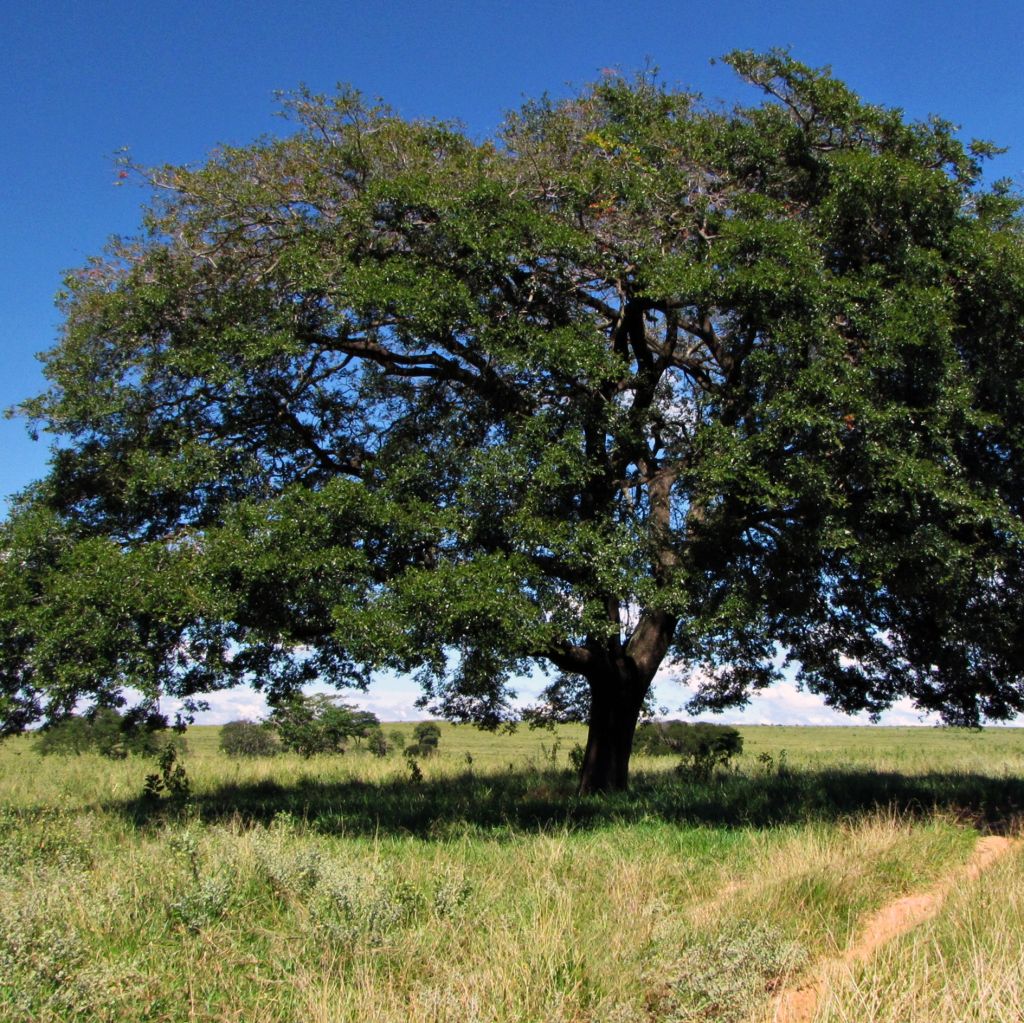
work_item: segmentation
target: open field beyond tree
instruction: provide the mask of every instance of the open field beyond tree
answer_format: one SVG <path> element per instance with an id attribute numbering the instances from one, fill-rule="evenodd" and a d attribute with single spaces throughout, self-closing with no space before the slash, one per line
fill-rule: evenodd
<path id="1" fill-rule="evenodd" d="M 983 834 L 1015 834 L 1024 796 L 1024 730 L 742 728 L 746 748 L 734 768 L 702 783 L 673 773 L 671 759 L 636 759 L 633 790 L 605 798 L 576 798 L 567 752 L 584 737 L 582 728 L 497 735 L 443 724 L 440 750 L 415 782 L 403 756 L 377 760 L 365 752 L 309 759 L 228 760 L 217 749 L 218 728 L 192 728 L 184 761 L 192 787 L 188 800 L 141 798 L 143 779 L 154 767 L 143 758 L 39 757 L 26 737 L 0 745 L 0 1020 L 475 1021 L 731 1021 L 772 1019 L 778 995 L 825 960 L 839 960 L 879 908 L 955 877 L 932 917 L 831 977 L 814 1018 L 819 1021 L 1019 1021 L 1024 992 L 1019 946 L 1024 927 L 1024 857 L 1017 845 L 975 878 L 959 872 Z"/>

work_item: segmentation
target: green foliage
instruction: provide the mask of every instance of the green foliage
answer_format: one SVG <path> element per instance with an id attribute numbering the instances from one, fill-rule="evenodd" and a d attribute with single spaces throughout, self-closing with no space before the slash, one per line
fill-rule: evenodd
<path id="1" fill-rule="evenodd" d="M 230 757 L 264 757 L 276 755 L 280 748 L 280 743 L 275 733 L 267 725 L 245 720 L 235 720 L 220 727 L 219 748 Z"/>
<path id="2" fill-rule="evenodd" d="M 73 716 L 63 720 L 40 731 L 35 743 L 36 750 L 42 755 L 75 755 L 96 749 L 91 723 L 85 718 Z"/>
<path id="3" fill-rule="evenodd" d="M 278 898 L 302 901 L 308 905 L 312 924 L 317 934 L 340 949 L 375 948 L 414 924 L 457 918 L 473 892 L 473 887 L 463 873 L 447 866 L 425 890 L 418 889 L 382 864 L 356 868 L 324 853 L 320 848 L 298 847 L 282 829 L 272 829 L 270 833 L 258 836 L 254 845 L 259 871 Z"/>
<path id="4" fill-rule="evenodd" d="M 65 810 L 39 809 L 25 813 L 17 813 L 6 806 L 0 806 L 0 862 L 8 870 L 36 869 L 47 866 L 65 875 L 87 869 L 93 864 L 93 853 L 86 834 L 78 827 L 72 814 Z"/>
<path id="5" fill-rule="evenodd" d="M 38 1018 L 42 1009 L 54 1010 L 56 1019 L 63 1010 L 72 1010 L 77 1007 L 66 1003 L 74 1000 L 60 997 L 62 992 L 67 992 L 85 964 L 86 950 L 77 928 L 62 926 L 51 921 L 40 907 L 0 908 L 0 976 L 4 977 L 5 1001 L 10 1000 L 16 1013 L 15 1018 L 28 1019 Z"/>
<path id="6" fill-rule="evenodd" d="M 710 778 L 716 768 L 728 766 L 733 757 L 742 752 L 743 742 L 741 734 L 735 728 L 698 723 L 692 727 L 690 732 L 684 735 L 681 745 L 682 762 L 679 768 L 685 773 L 697 778 L 704 779 Z"/>
<path id="7" fill-rule="evenodd" d="M 382 729 L 378 726 L 367 733 L 367 748 L 370 753 L 379 758 L 384 758 L 392 751 L 392 747 L 385 736 Z"/>
<path id="8" fill-rule="evenodd" d="M 432 721 L 419 722 L 414 728 L 413 733 L 414 737 L 421 746 L 428 746 L 436 749 L 439 744 L 441 736 L 441 730 L 438 724 Z"/>
<path id="9" fill-rule="evenodd" d="M 213 875 L 195 879 L 192 883 L 177 899 L 171 902 L 168 908 L 172 919 L 193 933 L 199 932 L 226 912 L 232 893 L 231 879 L 222 875 Z"/>
<path id="10" fill-rule="evenodd" d="M 702 779 L 709 778 L 717 766 L 727 766 L 734 756 L 741 755 L 743 748 L 742 734 L 734 727 L 705 722 L 690 723 L 681 721 L 649 721 L 637 727 L 632 750 L 650 756 L 679 756 L 682 760 L 681 767 L 685 772 Z"/>
<path id="11" fill-rule="evenodd" d="M 183 752 L 186 744 L 182 736 L 168 736 L 168 719 L 157 713 L 130 713 L 123 715 L 113 708 L 100 708 L 85 716 L 73 715 L 41 730 L 35 744 L 37 751 L 42 755 L 76 755 L 85 752 L 95 752 L 112 759 L 122 759 L 129 755 L 156 756 L 171 744 Z"/>
<path id="12" fill-rule="evenodd" d="M 296 694 L 274 707 L 266 723 L 275 731 L 284 749 L 297 752 L 306 757 L 321 754 L 343 754 L 350 740 L 365 739 L 381 729 L 376 715 L 337 702 L 337 698 L 324 694 L 306 695 Z"/>
<path id="13" fill-rule="evenodd" d="M 185 799 L 190 795 L 191 785 L 185 768 L 178 758 L 178 752 L 173 745 L 167 745 L 159 753 L 157 757 L 159 771 L 145 775 L 143 795 L 149 798 L 155 798 L 165 795 L 175 799 Z"/>
<path id="14" fill-rule="evenodd" d="M 373 737 L 382 732 L 379 720 L 375 714 L 371 712 L 357 709 L 352 709 L 352 724 L 355 747 L 361 747 L 365 740 L 368 744 Z"/>
<path id="15" fill-rule="evenodd" d="M 407 121 L 351 92 L 288 99 L 294 134 L 216 152 L 204 165 L 146 171 L 154 192 L 141 238 L 118 241 L 66 279 L 61 336 L 46 357 L 48 389 L 20 409 L 58 439 L 49 476 L 21 497 L 0 533 L 0 730 L 62 719 L 82 702 L 114 706 L 124 687 L 194 702 L 209 691 L 255 681 L 278 709 L 283 744 L 314 753 L 357 741 L 339 708 L 314 739 L 288 697 L 313 681 L 361 688 L 377 669 L 417 673 L 432 713 L 497 729 L 516 716 L 511 679 L 540 665 L 556 673 L 543 701 L 552 721 L 592 713 L 596 742 L 584 790 L 624 787 L 627 736 L 665 659 L 700 680 L 691 710 L 731 707 L 779 678 L 785 660 L 806 688 L 841 710 L 878 713 L 900 697 L 962 725 L 1024 711 L 1024 340 L 1024 236 L 1020 196 L 981 177 L 989 143 L 964 144 L 947 121 L 907 122 L 899 111 L 865 103 L 828 73 L 774 52 L 729 54 L 727 61 L 762 97 L 726 113 L 644 75 L 603 80 L 566 99 L 526 103 L 493 139 L 476 141 L 452 125 Z"/>
<path id="16" fill-rule="evenodd" d="M 405 756 L 409 758 L 417 757 L 422 758 L 430 757 L 436 754 L 438 748 L 441 735 L 440 727 L 434 722 L 418 722 L 413 731 L 415 742 L 406 746 L 404 750 Z"/>

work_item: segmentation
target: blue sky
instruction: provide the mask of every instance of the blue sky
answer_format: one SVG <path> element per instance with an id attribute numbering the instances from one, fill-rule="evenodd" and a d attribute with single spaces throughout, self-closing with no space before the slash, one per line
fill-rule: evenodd
<path id="1" fill-rule="evenodd" d="M 0 409 L 39 391 L 44 383 L 34 354 L 53 344 L 58 318 L 52 302 L 63 272 L 99 251 L 109 234 L 133 234 L 144 194 L 134 187 L 115 187 L 114 152 L 126 145 L 143 164 L 198 162 L 216 143 L 244 143 L 261 134 L 286 130 L 275 114 L 274 93 L 305 83 L 322 92 L 343 81 L 389 102 L 405 115 L 460 119 L 478 137 L 497 127 L 504 111 L 541 92 L 565 93 L 610 67 L 629 71 L 654 62 L 666 80 L 726 101 L 753 97 L 723 65 L 708 62 L 730 49 L 790 46 L 795 56 L 814 65 L 828 64 L 866 99 L 902 108 L 914 119 L 934 112 L 962 125 L 966 136 L 989 138 L 1011 149 L 993 164 L 993 175 L 1024 181 L 1024 68 L 1019 47 L 1024 34 L 1024 5 L 1017 0 L 980 0 L 972 4 L 907 0 L 848 3 L 805 0 L 692 2 L 572 2 L 440 0 L 436 2 L 240 2 L 180 0 L 175 4 L 97 0 L 41 0 L 31 5 L 0 0 L 0 106 L 2 110 L 0 246 Z M 23 423 L 0 421 L 0 502 L 45 471 L 47 444 L 30 442 Z M 794 695 L 791 704 L 794 720 L 813 711 Z"/>

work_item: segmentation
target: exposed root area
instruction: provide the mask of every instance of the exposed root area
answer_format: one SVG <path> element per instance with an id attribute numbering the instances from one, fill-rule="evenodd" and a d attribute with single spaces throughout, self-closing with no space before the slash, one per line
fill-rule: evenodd
<path id="1" fill-rule="evenodd" d="M 868 961 L 881 946 L 918 926 L 937 914 L 950 890 L 957 884 L 974 880 L 989 866 L 1014 846 L 1015 841 L 998 835 L 979 839 L 968 862 L 926 892 L 901 898 L 881 908 L 868 919 L 860 936 L 842 955 L 822 962 L 814 973 L 806 977 L 796 986 L 784 990 L 777 999 L 774 1023 L 811 1023 L 830 975 L 838 968 L 851 966 Z"/>

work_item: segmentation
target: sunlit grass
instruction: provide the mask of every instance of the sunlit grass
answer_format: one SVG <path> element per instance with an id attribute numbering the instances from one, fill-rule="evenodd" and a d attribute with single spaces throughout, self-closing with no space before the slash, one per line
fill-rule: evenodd
<path id="1" fill-rule="evenodd" d="M 1024 927 L 1024 854 L 1019 849 L 995 865 L 981 877 L 959 883 L 949 895 L 937 916 L 884 948 L 869 962 L 836 975 L 816 1018 L 821 1023 L 858 1023 L 868 1019 L 882 1023 L 929 1023 L 938 1019 L 969 1023 L 1019 1023 L 1024 1007 L 1024 961 L 1020 952 Z"/>
<path id="2" fill-rule="evenodd" d="M 722 1021 L 746 1019 L 807 963 L 846 947 L 865 915 L 896 896 L 926 887 L 968 856 L 976 836 L 971 821 L 1004 819 L 1020 794 L 1021 732 L 976 733 L 746 729 L 747 750 L 737 770 L 700 785 L 673 775 L 670 763 L 637 763 L 635 791 L 609 800 L 576 799 L 565 753 L 582 731 L 566 728 L 552 759 L 555 737 L 541 733 L 494 736 L 445 726 L 439 756 L 423 765 L 424 781 L 414 784 L 403 757 L 378 760 L 363 752 L 332 758 L 231 761 L 217 753 L 215 729 L 195 729 L 189 736 L 190 801 L 139 799 L 149 761 L 37 757 L 27 739 L 0 745 L 0 1020 L 475 1021 Z M 1020 982 L 1005 933 L 1020 922 L 1020 860 L 954 896 L 919 948 L 906 939 L 824 1008 L 828 1019 L 1003 1020 L 1013 1016 L 956 1015 L 938 980 L 971 1000 Z M 917 991 L 903 1016 L 862 1014 L 875 989 L 894 990 L 901 977 Z M 976 819 L 964 804 L 977 797 L 989 804 Z"/>

